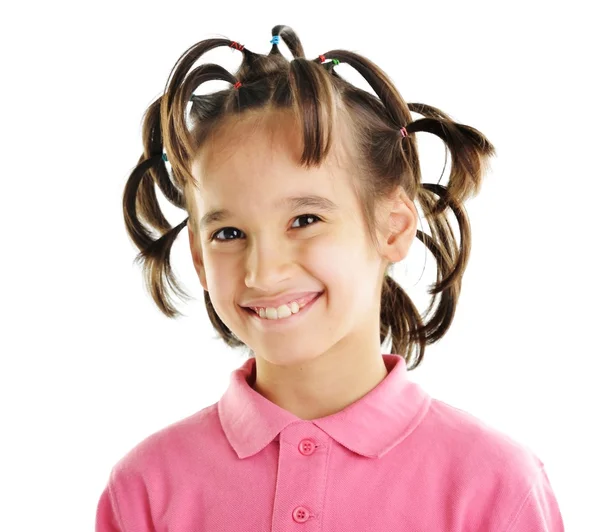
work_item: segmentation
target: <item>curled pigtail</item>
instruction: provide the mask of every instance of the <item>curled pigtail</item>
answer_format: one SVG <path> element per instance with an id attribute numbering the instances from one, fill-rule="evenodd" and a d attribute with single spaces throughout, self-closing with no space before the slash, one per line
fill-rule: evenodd
<path id="1" fill-rule="evenodd" d="M 170 109 L 176 93 L 176 89 L 181 85 L 189 70 L 204 54 L 213 49 L 223 46 L 234 48 L 240 51 L 244 54 L 244 60 L 249 62 L 250 66 L 255 55 L 250 51 L 235 41 L 221 38 L 211 38 L 200 42 L 192 46 L 185 51 L 176 62 L 170 73 L 165 87 L 166 103 L 166 108 Z"/>
<path id="2" fill-rule="evenodd" d="M 176 227 L 171 226 L 161 211 L 156 194 L 156 185 L 169 201 L 179 208 L 185 208 L 184 195 L 171 179 L 163 157 L 160 130 L 159 98 L 149 108 L 146 114 L 143 127 L 144 141 L 144 152 L 128 179 L 125 186 L 122 205 L 126 229 L 130 237 L 140 251 L 133 262 L 142 263 L 146 287 L 160 310 L 169 317 L 175 317 L 180 314 L 174 306 L 168 294 L 167 287 L 184 299 L 189 298 L 181 289 L 171 269 L 169 257 L 172 244 L 179 232 L 187 224 L 187 219 Z M 160 235 L 157 239 L 155 233 Z"/>
<path id="3" fill-rule="evenodd" d="M 126 229 L 130 237 L 138 248 L 142 250 L 153 242 L 153 231 L 163 233 L 170 230 L 171 226 L 162 213 L 157 200 L 156 191 L 156 185 L 169 201 L 176 206 L 182 208 L 185 200 L 182 192 L 172 181 L 162 156 L 162 141 L 159 108 L 161 102 L 160 98 L 151 104 L 145 115 L 142 129 L 144 138 L 144 152 L 139 159 L 126 184 L 123 196 L 123 210 Z"/>
<path id="4" fill-rule="evenodd" d="M 151 180 L 144 180 L 141 186 L 148 187 L 148 193 L 154 192 L 153 183 L 156 184 L 165 197 L 175 206 L 181 208 L 184 200 L 181 188 L 174 182 L 165 164 L 166 156 L 163 152 L 164 148 L 160 118 L 161 96 L 150 105 L 144 118 L 142 130 L 144 149 L 143 159 L 149 159 L 161 154 L 161 159 L 149 167 L 149 173 Z M 170 227 L 158 209 L 158 204 L 153 201 L 150 205 L 143 204 L 141 213 L 159 231 L 168 230 Z"/>
<path id="5" fill-rule="evenodd" d="M 164 163 L 161 153 L 146 159 L 142 159 L 132 172 L 126 184 L 123 196 L 123 208 L 125 223 L 128 234 L 140 251 L 133 262 L 142 263 L 144 273 L 145 285 L 159 308 L 167 317 L 174 317 L 180 314 L 173 305 L 166 289 L 166 285 L 184 300 L 190 297 L 182 291 L 171 269 L 169 257 L 172 244 L 179 232 L 186 225 L 187 219 L 176 227 L 170 225 L 160 210 L 155 191 L 153 175 L 161 174 Z M 183 208 L 183 196 L 179 194 L 180 203 L 176 206 Z M 160 233 L 157 239 L 147 226 Z"/>
<path id="6" fill-rule="evenodd" d="M 188 182 L 192 179 L 189 168 L 191 158 L 197 149 L 197 142 L 193 137 L 186 123 L 187 119 L 187 107 L 194 91 L 207 81 L 218 80 L 227 81 L 234 85 L 237 81 L 231 73 L 219 65 L 210 63 L 201 65 L 190 72 L 174 92 L 170 107 L 167 101 L 163 101 L 161 108 L 161 119 L 164 141 L 168 157 L 174 172 L 183 187 L 183 183 Z M 231 93 L 230 99 L 236 97 Z"/>
<path id="7" fill-rule="evenodd" d="M 445 187 L 440 185 L 425 183 L 423 189 L 437 195 L 450 206 L 458 221 L 462 244 L 457 244 L 453 231 L 446 216 L 440 215 L 434 216 L 430 215 L 436 203 L 429 194 L 421 193 L 419 197 L 431 230 L 432 236 L 417 229 L 416 236 L 432 254 L 437 263 L 436 280 L 428 289 L 428 293 L 433 296 L 425 312 L 421 315 L 408 295 L 396 280 L 386 273 L 382 287 L 382 301 L 380 313 L 380 341 L 383 342 L 390 334 L 393 353 L 404 353 L 409 368 L 413 369 L 419 365 L 424 355 L 426 345 L 434 343 L 443 337 L 453 321 L 461 289 L 462 277 L 470 255 L 471 233 L 468 218 L 463 207 L 450 198 Z M 440 294 L 437 307 L 433 310 L 437 294 Z"/>
<path id="8" fill-rule="evenodd" d="M 181 287 L 179 282 L 173 272 L 170 261 L 170 257 L 172 246 L 180 232 L 187 224 L 188 218 L 165 233 L 159 238 L 154 240 L 137 255 L 134 262 L 142 263 L 145 285 L 161 312 L 172 319 L 183 315 L 176 307 L 167 287 L 182 300 L 187 301 L 192 298 Z"/>
<path id="9" fill-rule="evenodd" d="M 410 110 L 427 117 L 415 121 L 410 125 L 411 131 L 419 131 L 432 133 L 441 139 L 450 152 L 452 163 L 448 187 L 448 197 L 452 197 L 458 202 L 463 202 L 479 193 L 483 175 L 488 171 L 491 157 L 495 155 L 495 149 L 489 140 L 478 130 L 470 126 L 456 122 L 440 110 L 429 105 L 412 102 L 409 106 Z M 441 197 L 439 202 L 434 209 L 434 214 L 440 214 L 449 204 Z"/>
<path id="10" fill-rule="evenodd" d="M 393 126 L 398 129 L 404 126 L 411 119 L 403 99 L 388 76 L 374 63 L 365 57 L 355 53 L 345 50 L 336 49 L 327 52 L 326 56 L 330 58 L 335 58 L 336 62 L 332 64 L 331 68 L 341 62 L 349 65 L 355 69 L 367 82 L 381 101 L 389 115 Z"/>
<path id="11" fill-rule="evenodd" d="M 153 183 L 150 178 L 151 187 L 141 186 L 142 181 L 148 182 L 149 171 L 152 166 L 159 163 L 158 156 L 147 159 L 141 159 L 131 173 L 126 183 L 122 200 L 122 205 L 126 230 L 130 238 L 139 249 L 144 249 L 153 242 L 153 233 L 145 227 L 141 220 L 151 218 L 152 208 L 148 206 L 156 199 L 156 195 L 152 196 L 153 192 L 148 192 L 148 188 L 153 188 Z M 153 224 L 159 227 L 169 223 L 164 218 L 160 220 L 161 212 Z"/>
<path id="12" fill-rule="evenodd" d="M 286 45 L 294 58 L 305 58 L 304 50 L 301 42 L 294 30 L 288 26 L 284 25 L 278 25 L 272 28 L 272 40 L 271 38 L 272 47 L 269 55 L 281 55 L 283 58 L 278 46 L 282 40 Z"/>
<path id="13" fill-rule="evenodd" d="M 399 283 L 387 274 L 383 280 L 381 295 L 382 303 L 380 310 L 380 344 L 383 344 L 390 336 L 391 340 L 391 352 L 404 354 L 408 367 L 413 367 L 417 366 L 424 354 L 427 337 L 427 328 L 423 325 L 423 321 L 417 308 Z M 413 345 L 417 347 L 416 352 L 412 350 Z"/>

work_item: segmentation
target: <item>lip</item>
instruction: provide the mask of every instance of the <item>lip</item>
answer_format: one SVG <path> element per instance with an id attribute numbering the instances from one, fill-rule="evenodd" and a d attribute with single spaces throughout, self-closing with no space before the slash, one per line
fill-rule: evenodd
<path id="1" fill-rule="evenodd" d="M 290 293 L 271 300 L 262 300 L 258 299 L 242 305 L 244 308 L 259 307 L 265 308 L 270 307 L 276 308 L 282 305 L 287 304 L 293 301 L 297 301 L 301 304 L 306 301 L 310 301 L 312 298 L 317 296 L 320 293 L 316 291 L 310 291 L 308 292 L 302 292 Z"/>
<path id="2" fill-rule="evenodd" d="M 317 301 L 319 301 L 324 292 L 316 293 L 316 297 L 299 310 L 299 312 L 284 319 L 279 319 L 273 320 L 262 318 L 251 309 L 250 308 L 242 307 L 245 312 L 249 314 L 252 319 L 256 321 L 258 326 L 262 327 L 267 330 L 281 330 L 292 326 L 298 323 L 308 312 Z"/>

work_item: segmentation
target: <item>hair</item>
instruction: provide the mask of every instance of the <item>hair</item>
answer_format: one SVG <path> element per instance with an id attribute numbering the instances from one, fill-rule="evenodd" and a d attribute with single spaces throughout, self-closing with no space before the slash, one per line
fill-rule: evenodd
<path id="1" fill-rule="evenodd" d="M 172 319 L 181 315 L 172 302 L 168 288 L 184 300 L 191 298 L 181 287 L 171 268 L 170 253 L 176 237 L 188 222 L 194 230 L 198 221 L 189 187 L 197 186 L 191 172 L 191 163 L 209 136 L 227 125 L 230 119 L 251 111 L 260 116 L 276 109 L 290 110 L 303 138 L 303 151 L 298 164 L 308 168 L 320 165 L 331 150 L 333 128 L 341 119 L 347 122 L 354 143 L 352 156 L 356 175 L 356 189 L 370 238 L 377 248 L 375 210 L 380 201 L 401 186 L 411 200 L 419 202 L 432 234 L 416 230 L 416 236 L 434 256 L 437 264 L 437 280 L 427 291 L 432 297 L 424 318 L 432 313 L 436 296 L 440 294 L 438 306 L 428 320 L 424 320 L 406 292 L 389 274 L 391 264 L 387 266 L 381 287 L 380 324 L 380 343 L 391 337 L 391 352 L 404 356 L 409 370 L 416 368 L 422 360 L 426 346 L 442 338 L 453 321 L 471 246 L 470 224 L 463 204 L 467 198 L 478 194 L 483 174 L 496 150 L 487 138 L 475 128 L 456 122 L 439 109 L 422 103 L 406 103 L 387 75 L 375 64 L 361 55 L 341 49 L 332 50 L 314 59 L 306 59 L 300 39 L 289 26 L 279 25 L 272 29 L 272 47 L 267 55 L 252 52 L 238 42 L 223 38 L 210 38 L 195 44 L 182 54 L 171 71 L 164 92 L 146 110 L 142 128 L 144 151 L 126 183 L 123 196 L 123 211 L 127 232 L 140 251 L 133 262 L 142 262 L 146 287 L 160 311 Z M 447 186 L 422 182 L 415 132 L 428 132 L 440 138 L 451 155 L 451 167 Z M 243 60 L 235 75 L 215 63 L 203 64 L 190 71 L 194 63 L 208 51 L 221 46 L 231 47 L 243 53 Z M 209 292 L 205 290 L 204 296 L 208 317 L 219 335 L 229 347 L 245 346 L 218 316 L 212 304 Z M 161 211 L 157 200 L 155 183 L 171 204 L 187 211 L 189 217 L 173 228 Z M 337 63 L 349 64 L 364 77 L 377 97 L 349 83 L 333 69 Z M 192 94 L 201 84 L 212 80 L 230 81 L 234 87 L 204 95 Z M 449 223 L 449 209 L 457 219 L 460 235 L 459 245 Z M 284 41 L 294 58 L 289 62 L 278 49 L 279 38 Z M 421 114 L 423 118 L 412 121 L 411 112 Z M 168 171 L 163 149 L 171 166 Z M 188 101 L 192 105 L 186 117 Z M 408 136 L 400 134 L 403 127 Z"/>

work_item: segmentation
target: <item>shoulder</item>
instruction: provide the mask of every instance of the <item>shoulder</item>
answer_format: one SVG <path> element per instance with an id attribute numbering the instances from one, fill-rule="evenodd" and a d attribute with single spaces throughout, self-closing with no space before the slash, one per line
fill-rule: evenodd
<path id="1" fill-rule="evenodd" d="M 462 516 L 464 523 L 478 523 L 482 528 L 492 531 L 505 531 L 521 510 L 535 488 L 546 481 L 543 462 L 529 446 L 470 413 L 437 399 L 432 399 L 430 409 L 420 428 L 425 431 L 420 443 L 426 447 L 422 451 L 436 457 L 431 461 L 432 473 L 438 480 L 438 484 L 445 487 L 444 493 L 452 494 L 453 506 Z M 554 500 L 548 486 L 545 486 L 548 496 Z"/>
<path id="2" fill-rule="evenodd" d="M 502 472 L 504 476 L 512 474 L 529 478 L 536 476 L 544 464 L 531 448 L 524 442 L 519 440 L 480 418 L 466 411 L 438 399 L 432 398 L 429 412 L 427 417 L 426 426 L 438 439 L 442 439 L 453 459 L 460 458 L 463 465 L 472 464 L 478 468 L 486 470 L 491 473 L 495 471 Z"/>
<path id="3" fill-rule="evenodd" d="M 214 440 L 215 436 L 220 430 L 220 425 L 218 421 L 217 407 L 216 403 L 170 424 L 148 435 L 128 450 L 115 464 L 113 468 L 112 477 L 121 473 L 128 476 L 132 474 L 174 466 L 173 460 L 184 460 L 192 453 L 200 447 L 206 449 L 208 443 Z"/>
<path id="4" fill-rule="evenodd" d="M 214 443 L 217 428 L 219 427 L 216 403 L 193 414 L 162 428 L 147 436 L 131 448 L 115 463 L 110 472 L 108 482 L 100 498 L 97 509 L 97 523 L 113 530 L 115 521 L 129 522 L 146 530 L 148 517 L 153 511 L 152 506 L 159 507 L 170 504 L 169 498 L 173 497 L 180 501 L 185 499 L 181 490 L 186 488 L 191 464 L 198 464 L 201 476 L 202 467 L 208 467 L 223 448 Z"/>

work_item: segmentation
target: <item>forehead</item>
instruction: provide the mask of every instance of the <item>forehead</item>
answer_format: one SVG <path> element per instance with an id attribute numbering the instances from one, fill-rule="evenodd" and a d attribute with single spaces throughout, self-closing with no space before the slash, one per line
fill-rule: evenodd
<path id="1" fill-rule="evenodd" d="M 194 194 L 199 211 L 230 207 L 234 210 L 251 201 L 262 207 L 271 206 L 282 201 L 285 197 L 315 194 L 342 201 L 350 184 L 350 161 L 347 141 L 335 131 L 331 150 L 321 166 L 308 168 L 299 165 L 303 147 L 301 129 L 290 112 L 277 110 L 266 114 L 251 112 L 244 116 L 231 117 L 209 137 L 194 159 L 191 170 L 198 187 Z"/>
<path id="2" fill-rule="evenodd" d="M 226 165 L 226 170 L 230 171 L 241 164 L 261 162 L 273 164 L 275 158 L 277 163 L 299 166 L 303 148 L 303 139 L 302 126 L 289 109 L 274 109 L 267 111 L 247 111 L 240 115 L 229 116 L 212 131 L 194 158 L 191 173 L 197 178 L 206 178 L 217 174 L 222 166 Z M 333 168 L 347 169 L 350 165 L 349 156 L 354 150 L 349 135 L 349 129 L 342 118 L 338 118 L 334 124 L 332 149 L 323 163 Z"/>
<path id="3" fill-rule="evenodd" d="M 229 116 L 215 129 L 210 134 L 201 148 L 196 155 L 192 168 L 194 177 L 206 178 L 215 175 L 225 166 L 227 171 L 234 169 L 240 164 L 255 161 L 260 158 L 252 156 L 260 150 L 262 158 L 276 152 L 283 152 L 295 160 L 299 160 L 300 152 L 300 130 L 291 113 L 276 110 L 268 113 L 252 111 L 247 111 L 243 115 Z"/>

